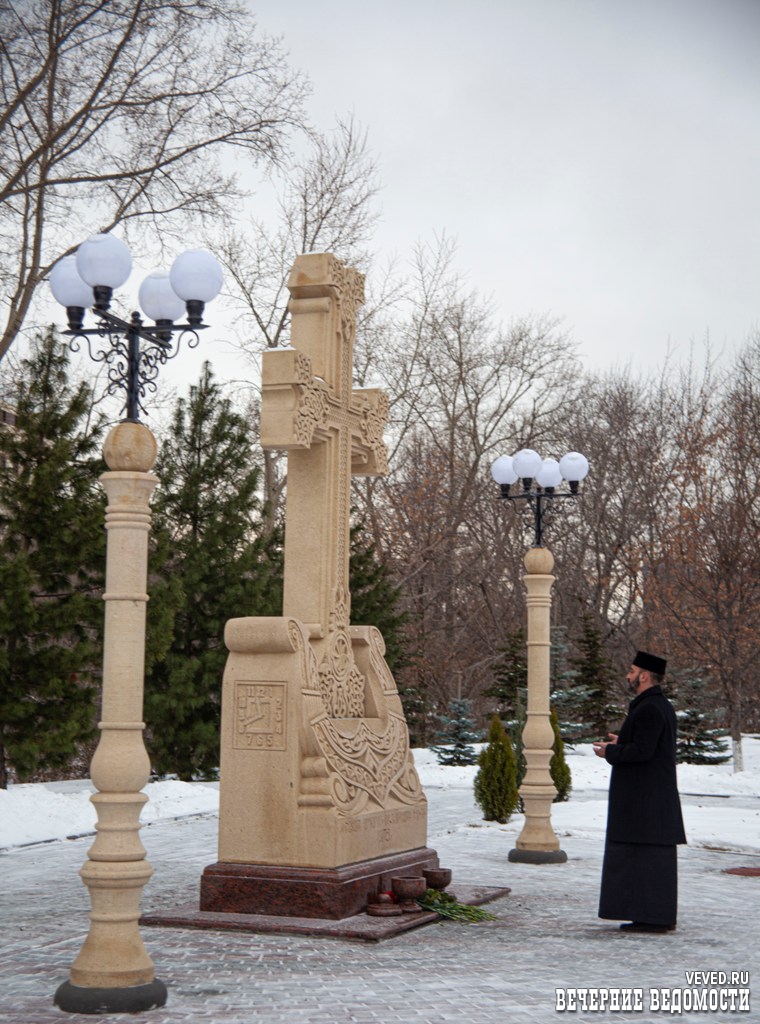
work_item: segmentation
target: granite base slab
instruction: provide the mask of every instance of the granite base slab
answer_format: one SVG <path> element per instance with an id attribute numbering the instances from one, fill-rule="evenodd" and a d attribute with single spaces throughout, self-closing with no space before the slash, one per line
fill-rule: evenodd
<path id="1" fill-rule="evenodd" d="M 317 868 L 218 862 L 205 868 L 201 879 L 200 910 L 204 912 L 248 914 L 341 920 L 363 912 L 378 892 L 390 890 L 392 877 L 404 875 L 421 876 L 424 869 L 439 867 L 438 856 L 433 849 L 419 848 L 335 868 Z"/>
<path id="2" fill-rule="evenodd" d="M 417 913 L 406 913 L 396 917 L 375 917 L 362 913 L 341 920 L 253 914 L 209 912 L 198 910 L 195 904 L 189 903 L 167 911 L 144 914 L 139 923 L 144 926 L 238 931 L 265 934 L 285 934 L 335 938 L 375 942 L 394 937 L 409 930 L 444 919 L 437 914 L 422 909 Z M 507 896 L 511 888 L 467 885 L 457 883 L 453 890 L 459 902 L 474 906 L 486 904 Z"/>

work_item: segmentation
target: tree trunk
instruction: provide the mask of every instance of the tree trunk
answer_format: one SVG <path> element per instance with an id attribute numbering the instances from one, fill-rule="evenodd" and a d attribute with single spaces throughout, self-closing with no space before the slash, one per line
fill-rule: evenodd
<path id="1" fill-rule="evenodd" d="M 740 686 L 735 685 L 730 688 L 726 687 L 729 704 L 730 734 L 732 742 L 733 762 L 733 773 L 744 771 L 744 764 L 742 742 L 742 729 L 743 721 L 741 707 L 742 703 Z"/>
<path id="2" fill-rule="evenodd" d="M 732 735 L 733 770 L 734 773 L 744 771 L 744 767 L 743 750 L 741 732 L 736 735 Z"/>

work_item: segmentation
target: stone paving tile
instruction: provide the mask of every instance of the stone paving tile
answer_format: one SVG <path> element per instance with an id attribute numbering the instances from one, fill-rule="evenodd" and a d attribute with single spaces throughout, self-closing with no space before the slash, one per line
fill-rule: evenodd
<path id="1" fill-rule="evenodd" d="M 760 861 L 750 855 L 730 855 L 686 848 L 679 853 L 681 898 L 679 930 L 671 935 L 625 935 L 595 917 L 602 849 L 597 839 L 563 838 L 569 859 L 566 865 L 512 865 L 506 859 L 511 840 L 490 828 L 433 836 L 442 861 L 464 882 L 512 886 L 511 896 L 490 906 L 498 919 L 475 926 L 434 924 L 378 945 L 303 937 L 143 928 L 143 939 L 169 992 L 167 1007 L 143 1015 L 152 1024 L 444 1024 L 559 1024 L 565 1019 L 577 1024 L 659 1024 L 668 1019 L 690 1024 L 731 1020 L 760 1022 L 760 992 L 757 945 L 748 941 L 747 908 L 758 903 L 758 879 L 724 875 L 721 868 Z M 49 1024 L 54 1021 L 97 1022 L 97 1016 L 66 1015 L 52 1006 L 52 996 L 80 948 L 86 932 L 87 893 L 77 876 L 91 839 L 13 850 L 0 855 L 4 884 L 0 946 L 0 1021 L 4 1024 Z M 709 1014 L 555 1012 L 555 987 L 684 987 L 686 970 L 748 970 L 759 1010 L 712 1019 Z M 216 820 L 200 818 L 144 828 L 143 838 L 156 872 L 142 903 L 150 911 L 196 899 L 201 868 L 215 860 Z M 119 1024 L 136 1019 L 120 1013 L 103 1019 Z"/>

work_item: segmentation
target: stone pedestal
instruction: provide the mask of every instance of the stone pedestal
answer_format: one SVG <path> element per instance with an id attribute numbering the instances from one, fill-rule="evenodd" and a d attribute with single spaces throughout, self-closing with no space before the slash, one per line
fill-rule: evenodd
<path id="1" fill-rule="evenodd" d="M 520 791 L 525 809 L 524 826 L 509 857 L 511 862 L 540 863 L 562 863 L 568 860 L 551 825 L 551 805 L 557 792 L 549 772 L 554 736 L 550 720 L 550 627 L 551 591 L 555 578 L 551 573 L 555 561 L 549 549 L 533 547 L 525 555 L 528 620 L 527 636 L 528 654 L 528 681 L 527 720 L 523 733 L 524 753 L 527 769 Z"/>
<path id="2" fill-rule="evenodd" d="M 427 806 L 414 768 L 403 713 L 392 677 L 383 659 L 384 645 L 378 630 L 368 627 L 351 627 L 352 665 L 363 667 L 367 703 L 376 713 L 372 717 L 329 718 L 325 710 L 314 651 L 306 627 L 295 619 L 283 618 L 231 620 L 224 635 L 230 652 L 223 685 L 219 862 L 205 869 L 201 883 L 201 910 L 334 918 L 350 917 L 366 907 L 368 896 L 387 886 L 393 874 L 421 874 L 423 868 L 438 866 L 437 855 L 426 847 Z"/>
<path id="3" fill-rule="evenodd" d="M 399 854 L 377 857 L 367 861 L 335 868 L 282 867 L 270 865 L 219 863 L 206 867 L 202 880 L 201 911 L 289 917 L 312 918 L 323 920 L 343 920 L 363 912 L 377 893 L 390 891 L 392 877 L 412 875 L 420 876 L 423 870 L 439 866 L 435 851 L 422 849 Z"/>

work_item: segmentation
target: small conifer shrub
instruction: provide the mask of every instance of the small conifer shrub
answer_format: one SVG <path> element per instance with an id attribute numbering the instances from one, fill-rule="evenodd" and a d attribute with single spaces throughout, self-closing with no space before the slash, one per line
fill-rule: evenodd
<path id="1" fill-rule="evenodd" d="M 498 715 L 494 714 L 491 721 L 487 744 L 480 753 L 478 757 L 479 770 L 475 778 L 474 787 L 475 798 L 483 811 L 484 820 L 506 823 L 518 804 L 517 775 L 517 763 L 510 739 Z"/>
<path id="2" fill-rule="evenodd" d="M 550 719 L 554 734 L 553 751 L 550 763 L 550 771 L 551 777 L 557 791 L 554 802 L 563 802 L 568 800 L 572 785 L 571 770 L 566 761 L 564 750 L 564 743 L 560 732 L 557 711 L 551 708 Z"/>

